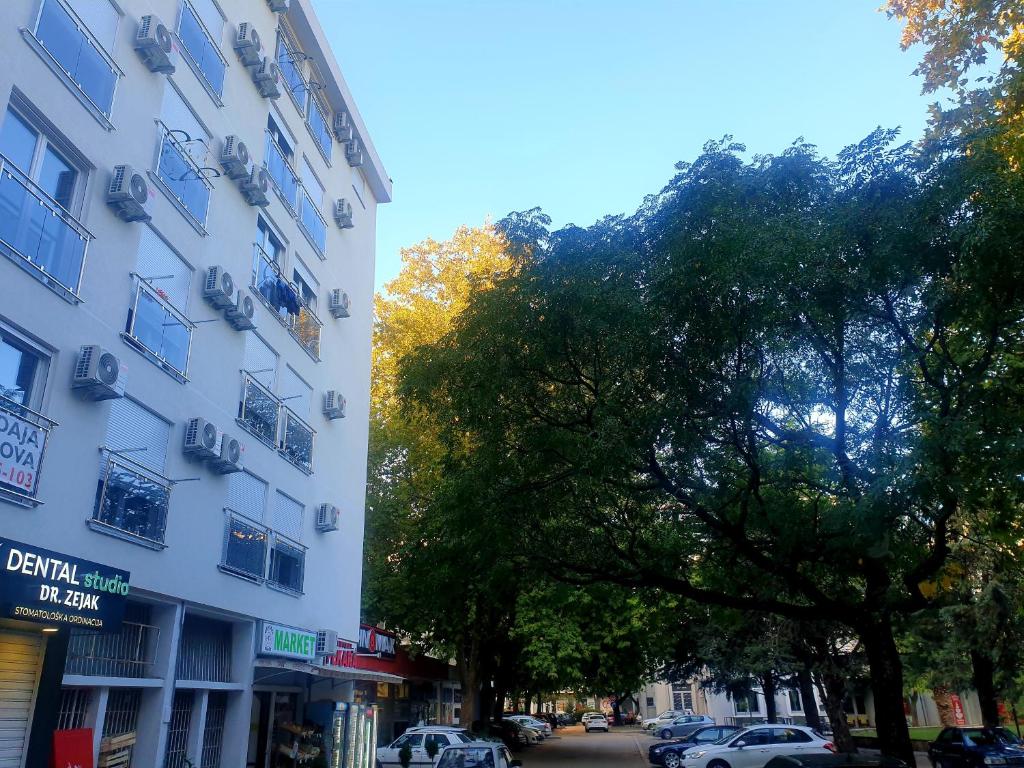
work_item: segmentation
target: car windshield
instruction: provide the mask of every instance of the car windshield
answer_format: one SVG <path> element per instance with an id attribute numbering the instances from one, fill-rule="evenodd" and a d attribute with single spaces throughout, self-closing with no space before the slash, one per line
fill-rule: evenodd
<path id="1" fill-rule="evenodd" d="M 724 735 L 719 739 L 713 743 L 717 745 L 724 744 L 728 742 L 739 735 L 743 731 L 733 731 Z"/>
<path id="2" fill-rule="evenodd" d="M 495 768 L 492 750 L 487 747 L 476 747 L 472 748 L 450 748 L 444 751 L 436 768 Z"/>
<path id="3" fill-rule="evenodd" d="M 963 735 L 965 743 L 969 746 L 991 746 L 1001 744 L 1015 744 L 1020 743 L 1018 739 L 1005 729 L 998 729 L 981 728 L 977 729 L 963 730 Z"/>

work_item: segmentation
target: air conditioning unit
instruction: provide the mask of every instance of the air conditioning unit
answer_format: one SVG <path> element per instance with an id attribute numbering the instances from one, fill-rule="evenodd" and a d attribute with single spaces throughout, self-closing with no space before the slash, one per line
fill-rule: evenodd
<path id="1" fill-rule="evenodd" d="M 148 221 L 152 218 L 145 209 L 148 200 L 149 194 L 148 184 L 144 176 L 136 171 L 129 165 L 118 165 L 114 167 L 107 195 L 107 203 L 124 222 Z"/>
<path id="2" fill-rule="evenodd" d="M 246 292 L 239 290 L 237 293 L 237 298 L 236 303 L 228 307 L 225 311 L 225 317 L 235 330 L 243 331 L 256 329 L 256 325 L 254 321 L 255 309 L 255 304 L 251 296 Z"/>
<path id="3" fill-rule="evenodd" d="M 235 135 L 229 135 L 223 140 L 220 158 L 220 163 L 229 179 L 237 180 L 246 177 L 251 173 L 250 155 L 246 145 Z"/>
<path id="4" fill-rule="evenodd" d="M 350 317 L 350 300 L 348 294 L 340 289 L 331 289 L 329 296 L 329 312 L 335 319 Z"/>
<path id="5" fill-rule="evenodd" d="M 259 35 L 251 23 L 243 22 L 238 25 L 233 46 L 242 64 L 246 66 L 258 66 L 261 62 L 262 45 Z"/>
<path id="6" fill-rule="evenodd" d="M 345 229 L 354 227 L 353 218 L 353 206 L 344 198 L 339 198 L 336 202 L 334 209 L 334 218 L 338 227 Z"/>
<path id="7" fill-rule="evenodd" d="M 330 420 L 334 420 L 340 418 L 344 418 L 346 414 L 346 399 L 338 390 L 327 390 L 324 395 L 324 416 Z"/>
<path id="8" fill-rule="evenodd" d="M 263 166 L 253 166 L 248 176 L 242 178 L 239 182 L 239 187 L 247 202 L 252 206 L 265 207 L 269 205 L 270 175 Z"/>
<path id="9" fill-rule="evenodd" d="M 275 13 L 285 13 L 289 10 L 290 0 L 267 0 L 270 10 Z"/>
<path id="10" fill-rule="evenodd" d="M 186 426 L 184 438 L 183 450 L 185 454 L 203 459 L 210 459 L 218 457 L 217 449 L 218 437 L 218 431 L 215 425 L 200 417 L 196 417 L 189 420 Z"/>
<path id="11" fill-rule="evenodd" d="M 280 70 L 276 61 L 270 56 L 265 56 L 259 65 L 252 70 L 253 81 L 261 95 L 265 98 L 276 99 L 280 98 L 282 88 Z"/>
<path id="12" fill-rule="evenodd" d="M 340 517 L 340 510 L 332 504 L 324 503 L 319 506 L 316 521 L 316 529 L 321 532 L 337 531 Z"/>
<path id="13" fill-rule="evenodd" d="M 80 348 L 78 360 L 74 369 L 72 387 L 90 400 L 103 400 L 124 397 L 124 375 L 119 359 L 113 354 L 96 345 L 85 345 Z"/>
<path id="14" fill-rule="evenodd" d="M 153 72 L 171 74 L 175 72 L 174 56 L 175 48 L 172 35 L 164 24 L 153 14 L 141 16 L 134 47 L 149 70 Z"/>
<path id="15" fill-rule="evenodd" d="M 316 639 L 315 656 L 330 656 L 336 653 L 338 649 L 338 642 L 339 636 L 337 632 L 333 630 L 318 630 Z"/>
<path id="16" fill-rule="evenodd" d="M 354 138 L 354 129 L 352 125 L 351 116 L 347 111 L 342 110 L 335 113 L 332 124 L 333 131 L 336 139 L 343 144 L 349 143 Z"/>
<path id="17" fill-rule="evenodd" d="M 203 296 L 205 300 L 217 309 L 226 309 L 233 306 L 235 289 L 231 275 L 219 266 L 212 266 L 208 268 L 203 288 Z"/>
<path id="18" fill-rule="evenodd" d="M 209 463 L 212 469 L 221 474 L 227 474 L 242 471 L 241 456 L 243 449 L 241 443 L 236 439 L 225 433 L 221 433 L 219 437 L 219 443 L 215 457 L 211 459 Z"/>
<path id="19" fill-rule="evenodd" d="M 349 165 L 353 167 L 358 167 L 363 165 L 364 161 L 364 156 L 361 143 L 358 138 L 353 138 L 346 148 L 346 159 Z"/>

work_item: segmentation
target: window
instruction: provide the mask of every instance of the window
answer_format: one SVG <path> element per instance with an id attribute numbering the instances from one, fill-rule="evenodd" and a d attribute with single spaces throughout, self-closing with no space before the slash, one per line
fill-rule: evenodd
<path id="1" fill-rule="evenodd" d="M 321 105 L 316 97 L 311 95 L 307 100 L 307 106 L 306 123 L 319 149 L 327 162 L 331 161 L 333 145 L 333 138 L 327 117 L 328 111 Z"/>
<path id="2" fill-rule="evenodd" d="M 286 405 L 283 409 L 282 432 L 280 451 L 289 461 L 308 474 L 312 473 L 312 458 L 315 433 L 311 427 L 289 408 Z"/>
<path id="3" fill-rule="evenodd" d="M 319 360 L 320 342 L 322 323 L 316 313 L 318 285 L 307 268 L 297 261 L 293 271 L 294 286 L 299 298 L 299 313 L 288 315 L 288 325 L 293 336 L 300 344 L 315 360 Z"/>
<path id="4" fill-rule="evenodd" d="M 269 582 L 274 585 L 284 590 L 296 593 L 302 593 L 304 572 L 305 548 L 279 534 L 274 534 L 271 554 Z"/>
<path id="5" fill-rule="evenodd" d="M 218 42 L 223 30 L 224 20 L 211 0 L 184 0 L 179 21 L 178 36 L 182 44 L 185 60 L 208 89 L 218 97 L 222 96 L 226 66 L 226 62 L 219 49 Z"/>
<path id="6" fill-rule="evenodd" d="M 281 378 L 280 391 L 282 400 L 291 411 L 302 418 L 308 418 L 310 413 L 313 389 L 289 366 L 285 366 Z"/>
<path id="7" fill-rule="evenodd" d="M 734 697 L 734 706 L 736 714 L 748 713 L 759 713 L 759 698 L 756 693 L 751 692 L 746 694 L 739 694 Z"/>
<path id="8" fill-rule="evenodd" d="M 0 135 L 0 244 L 8 255 L 48 284 L 73 297 L 77 297 L 88 243 L 93 237 L 70 212 L 77 207 L 81 171 L 21 113 L 8 108 Z"/>
<path id="9" fill-rule="evenodd" d="M 400 749 L 407 744 L 414 749 L 422 746 L 424 738 L 422 734 L 404 734 L 391 744 L 391 749 Z"/>
<path id="10" fill-rule="evenodd" d="M 647 698 L 646 696 L 646 706 L 649 707 L 654 707 L 655 705 L 655 701 L 654 697 L 652 697 L 648 696 Z"/>
<path id="11" fill-rule="evenodd" d="M 49 363 L 48 359 L 13 334 L 0 328 L 0 397 L 22 406 L 37 409 L 40 403 Z"/>
<path id="12" fill-rule="evenodd" d="M 281 491 L 277 491 L 270 514 L 270 526 L 275 532 L 283 534 L 293 540 L 298 542 L 302 537 L 302 533 L 304 510 L 304 506 Z"/>
<path id="13" fill-rule="evenodd" d="M 788 692 L 789 706 L 791 712 L 802 712 L 803 708 L 799 690 L 795 689 L 789 689 Z"/>
<path id="14" fill-rule="evenodd" d="M 108 0 L 44 0 L 37 21 L 34 38 L 57 66 L 75 90 L 80 93 L 105 117 L 110 117 L 118 71 L 104 47 L 114 43 L 119 16 Z"/>
<path id="15" fill-rule="evenodd" d="M 781 743 L 785 744 L 794 743 L 806 743 L 812 740 L 811 736 L 801 730 L 789 728 L 772 728 L 772 743 Z"/>
<path id="16" fill-rule="evenodd" d="M 296 46 L 287 41 L 283 30 L 279 30 L 277 45 L 277 59 L 285 85 L 286 89 L 296 105 L 302 112 L 306 95 L 306 86 L 303 74 L 303 64 L 305 57 Z"/>
<path id="17" fill-rule="evenodd" d="M 268 126 L 264 165 L 268 172 L 278 194 L 288 208 L 293 214 L 298 208 L 298 180 L 291 167 L 292 153 L 291 146 L 283 132 L 277 125 L 272 117 L 268 117 Z"/>
<path id="18" fill-rule="evenodd" d="M 212 188 L 208 175 L 207 160 L 211 139 L 210 135 L 174 87 L 165 87 L 159 126 L 159 148 L 157 160 L 157 175 L 164 189 L 177 204 L 180 209 L 198 225 L 201 231 L 206 221 Z"/>
<path id="19" fill-rule="evenodd" d="M 111 402 L 94 514 L 91 524 L 93 528 L 106 532 L 117 532 L 157 548 L 163 547 L 171 484 L 163 474 L 170 429 L 168 423 L 128 398 L 119 398 Z"/>
<path id="20" fill-rule="evenodd" d="M 325 258 L 327 225 L 320 210 L 323 204 L 325 191 L 314 173 L 307 160 L 303 157 L 303 187 L 301 192 L 300 213 L 299 223 L 301 228 L 315 248 L 321 259 Z"/>
<path id="21" fill-rule="evenodd" d="M 269 537 L 267 529 L 262 525 L 268 490 L 267 484 L 246 471 L 230 474 L 228 483 L 227 516 L 225 527 L 225 536 L 221 568 L 261 581 L 265 575 Z"/>

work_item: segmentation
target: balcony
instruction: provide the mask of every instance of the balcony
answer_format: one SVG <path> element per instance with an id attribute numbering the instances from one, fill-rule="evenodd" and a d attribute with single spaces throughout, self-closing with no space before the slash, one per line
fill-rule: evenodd
<path id="1" fill-rule="evenodd" d="M 326 247 L 327 225 L 326 221 L 304 187 L 301 191 L 301 207 L 299 221 L 300 227 L 316 250 L 319 257 L 324 260 L 326 256 Z"/>
<path id="2" fill-rule="evenodd" d="M 226 516 L 222 557 L 220 569 L 259 583 L 265 579 L 269 537 L 269 532 L 264 526 L 230 509 L 225 509 Z"/>
<path id="3" fill-rule="evenodd" d="M 10 456 L 0 455 L 0 497 L 25 506 L 35 506 L 39 474 L 44 456 L 49 433 L 57 423 L 8 397 L 18 394 L 0 386 L 0 420 L 5 434 L 15 429 L 22 437 L 19 452 L 12 451 Z"/>
<path id="4" fill-rule="evenodd" d="M 282 406 L 283 413 L 280 452 L 294 465 L 308 474 L 312 474 L 312 460 L 315 431 L 286 406 Z"/>
<path id="5" fill-rule="evenodd" d="M 293 215 L 298 208 L 298 181 L 283 152 L 268 131 L 264 165 L 268 172 L 279 196 Z"/>
<path id="6" fill-rule="evenodd" d="M 178 36 L 181 42 L 185 60 L 219 105 L 219 98 L 222 94 L 226 68 L 226 63 L 212 36 L 203 24 L 191 3 L 187 0 L 183 4 L 179 21 Z"/>
<path id="7" fill-rule="evenodd" d="M 181 381 L 187 381 L 187 373 L 193 324 L 172 306 L 160 290 L 138 276 L 135 300 L 127 318 L 126 333 L 127 339 L 155 362 Z"/>
<path id="8" fill-rule="evenodd" d="M 285 278 L 279 266 L 259 244 L 254 243 L 252 282 L 254 293 L 286 328 L 293 337 L 313 359 L 319 361 L 319 354 L 322 322 L 304 300 L 301 292 L 295 284 Z"/>
<path id="9" fill-rule="evenodd" d="M 72 629 L 69 644 L 65 670 L 65 674 L 130 678 L 146 678 L 154 676 L 152 672 L 160 629 L 156 626 L 126 619 L 117 633 L 100 633 L 92 631 Z"/>
<path id="10" fill-rule="evenodd" d="M 205 234 L 205 225 L 212 188 L 211 184 L 190 154 L 181 136 L 185 132 L 172 130 L 160 123 L 160 151 L 157 172 L 159 180 L 181 210 L 192 219 L 201 231 Z"/>
<path id="11" fill-rule="evenodd" d="M 268 584 L 283 591 L 295 594 L 303 594 L 304 570 L 306 548 L 282 535 L 275 532 L 271 554 Z"/>
<path id="12" fill-rule="evenodd" d="M 163 549 L 171 485 L 169 480 L 123 457 L 112 455 L 108 460 L 106 469 L 98 484 L 96 506 L 90 527 L 105 533 L 111 533 L 155 549 Z"/>
<path id="13" fill-rule="evenodd" d="M 333 137 L 327 119 L 316 98 L 311 96 L 307 100 L 307 111 L 306 124 L 318 147 L 325 160 L 330 163 L 332 155 L 333 143 Z"/>
<path id="14" fill-rule="evenodd" d="M 7 158 L 0 154 L 0 247 L 6 255 L 68 300 L 77 303 L 88 243 L 94 238 L 68 211 L 51 199 Z"/>
<path id="15" fill-rule="evenodd" d="M 300 112 L 304 112 L 304 103 L 307 92 L 307 87 L 299 66 L 296 62 L 301 61 L 303 55 L 293 52 L 282 36 L 279 35 L 277 49 L 277 60 L 286 89 L 295 106 Z"/>
<path id="16" fill-rule="evenodd" d="M 277 448 L 277 435 L 279 416 L 281 405 L 279 399 L 250 374 L 243 372 L 243 386 L 242 399 L 240 403 L 238 421 L 248 431 L 271 448 Z"/>

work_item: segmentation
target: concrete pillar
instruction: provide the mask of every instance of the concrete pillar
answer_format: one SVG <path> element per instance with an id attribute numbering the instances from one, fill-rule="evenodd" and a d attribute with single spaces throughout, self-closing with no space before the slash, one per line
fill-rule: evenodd
<path id="1" fill-rule="evenodd" d="M 233 624 L 232 639 L 232 663 L 231 678 L 233 683 L 241 683 L 243 690 L 232 693 L 227 697 L 224 730 L 222 742 L 221 768 L 245 768 L 249 739 L 249 733 L 252 708 L 256 626 L 254 622 L 238 622 Z"/>
<path id="2" fill-rule="evenodd" d="M 158 768 L 163 765 L 168 727 L 175 690 L 174 686 L 177 656 L 184 611 L 182 604 L 164 605 L 153 607 L 152 621 L 160 629 L 152 672 L 153 676 L 163 679 L 163 686 L 158 689 L 146 689 L 143 693 L 139 711 L 136 746 L 133 752 L 133 768 Z"/>
<path id="3" fill-rule="evenodd" d="M 205 734 L 205 727 L 208 704 L 208 691 L 200 690 L 195 692 L 190 720 L 186 754 L 193 765 L 200 765 Z"/>
<path id="4" fill-rule="evenodd" d="M 86 715 L 84 726 L 93 730 L 93 749 L 94 765 L 97 761 L 100 743 L 102 737 L 109 693 L 109 687 L 94 688 Z"/>

